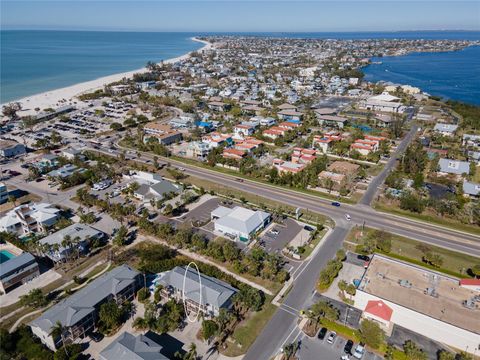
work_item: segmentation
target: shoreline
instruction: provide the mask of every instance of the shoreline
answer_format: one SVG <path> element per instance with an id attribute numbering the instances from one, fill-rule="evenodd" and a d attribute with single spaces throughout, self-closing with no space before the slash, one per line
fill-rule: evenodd
<path id="1" fill-rule="evenodd" d="M 445 102 L 449 100 L 475 106 L 480 106 L 480 102 L 473 101 L 472 99 L 459 98 L 454 95 L 453 97 L 451 93 L 446 94 L 445 90 L 431 89 L 430 90 L 423 79 L 411 79 L 407 82 L 400 80 L 392 80 L 391 77 L 378 74 L 367 73 L 364 71 L 368 68 L 377 68 L 383 65 L 383 60 L 381 59 L 391 59 L 412 56 L 427 56 L 430 54 L 444 54 L 459 53 L 471 48 L 480 48 L 480 44 L 475 43 L 461 48 L 460 49 L 440 51 L 420 51 L 397 55 L 391 55 L 380 57 L 373 57 L 370 59 L 381 62 L 382 64 L 377 64 L 373 63 L 360 67 L 359 69 L 364 75 L 364 81 L 374 84 L 381 82 L 387 82 L 397 83 L 401 85 L 408 85 L 419 88 L 424 93 L 439 98 Z M 368 79 L 367 77 L 373 77 Z"/>
<path id="2" fill-rule="evenodd" d="M 18 102 L 22 104 L 22 110 L 17 113 L 21 116 L 27 116 L 36 114 L 35 108 L 40 108 L 40 112 L 47 108 L 56 108 L 60 106 L 73 105 L 81 101 L 74 98 L 80 94 L 97 90 L 110 83 L 122 80 L 124 78 L 130 78 L 137 73 L 147 71 L 145 67 L 138 69 L 129 71 L 105 76 L 95 79 L 75 84 L 61 88 L 50 90 L 1 104 L 3 106 L 13 102 Z M 167 59 L 162 62 L 165 64 L 172 64 L 189 58 L 193 52 L 201 52 L 212 48 L 214 44 L 196 37 L 191 37 L 192 41 L 204 44 L 200 49 L 194 50 L 174 58 Z"/>

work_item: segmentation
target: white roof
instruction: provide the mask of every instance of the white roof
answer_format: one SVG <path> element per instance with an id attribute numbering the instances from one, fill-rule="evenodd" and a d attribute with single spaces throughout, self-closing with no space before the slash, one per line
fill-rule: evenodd
<path id="1" fill-rule="evenodd" d="M 217 224 L 245 234 L 250 234 L 262 224 L 271 214 L 261 211 L 255 211 L 247 209 L 242 207 L 237 206 L 232 209 L 221 207 L 218 208 L 212 212 L 212 215 L 219 216 L 219 219 L 215 221 Z"/>
<path id="2" fill-rule="evenodd" d="M 57 217 L 60 212 L 60 210 L 52 205 L 47 203 L 31 203 L 33 204 L 21 205 L 16 207 L 5 214 L 0 220 L 0 229 L 5 229 L 20 222 L 19 214 L 23 214 L 23 216 L 27 216 L 31 217 L 37 221 L 38 223 L 42 223 L 53 220 Z"/>
<path id="3" fill-rule="evenodd" d="M 371 100 L 376 101 L 384 101 L 388 102 L 397 101 L 401 99 L 397 97 L 389 94 L 386 92 L 383 93 L 369 98 L 368 100 L 371 101 Z"/>

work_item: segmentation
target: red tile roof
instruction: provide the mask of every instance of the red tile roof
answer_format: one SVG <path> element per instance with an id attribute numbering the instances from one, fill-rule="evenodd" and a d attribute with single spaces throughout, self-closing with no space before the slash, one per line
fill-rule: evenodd
<path id="1" fill-rule="evenodd" d="M 384 301 L 378 300 L 379 301 L 369 300 L 364 311 L 377 317 L 383 319 L 387 321 L 390 321 L 393 311 L 390 307 L 383 302 Z"/>
<path id="2" fill-rule="evenodd" d="M 461 279 L 459 283 L 460 283 L 461 286 L 466 285 L 476 285 L 480 286 L 480 279 Z"/>

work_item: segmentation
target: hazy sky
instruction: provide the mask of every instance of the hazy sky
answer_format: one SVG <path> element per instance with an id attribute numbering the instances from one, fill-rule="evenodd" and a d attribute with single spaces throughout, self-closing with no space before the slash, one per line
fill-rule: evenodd
<path id="1" fill-rule="evenodd" d="M 105 1 L 75 0 L 41 1 L 1 0 L 1 28 L 123 30 L 192 31 L 202 32 L 215 31 L 370 31 L 423 30 L 480 30 L 480 1 L 407 1 L 380 0 L 374 1 L 245 1 L 201 1 L 163 1 L 109 0 Z"/>

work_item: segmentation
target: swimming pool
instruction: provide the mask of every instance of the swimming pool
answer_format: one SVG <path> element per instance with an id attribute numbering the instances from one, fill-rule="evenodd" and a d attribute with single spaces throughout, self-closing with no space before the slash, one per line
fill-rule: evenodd
<path id="1" fill-rule="evenodd" d="M 0 253 L 0 264 L 1 264 L 15 257 L 16 256 L 6 250 L 1 250 Z"/>

